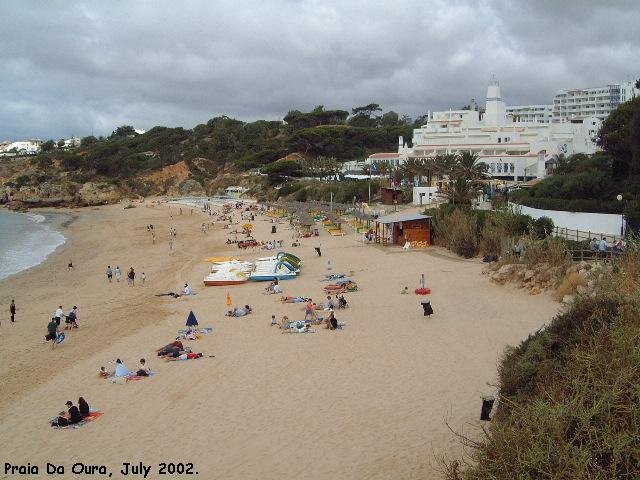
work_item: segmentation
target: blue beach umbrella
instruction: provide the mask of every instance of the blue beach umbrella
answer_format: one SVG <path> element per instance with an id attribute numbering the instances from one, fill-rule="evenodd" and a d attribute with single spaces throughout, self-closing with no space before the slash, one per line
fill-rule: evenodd
<path id="1" fill-rule="evenodd" d="M 194 313 L 192 312 L 194 311 L 190 311 L 189 315 L 186 322 L 186 326 L 191 327 L 197 326 L 198 324 L 198 322 Z"/>

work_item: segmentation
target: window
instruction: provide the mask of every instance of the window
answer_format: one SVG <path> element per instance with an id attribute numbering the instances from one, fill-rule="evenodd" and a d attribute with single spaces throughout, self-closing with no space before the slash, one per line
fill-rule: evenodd
<path id="1" fill-rule="evenodd" d="M 501 143 L 501 137 L 498 137 L 497 142 L 500 143 Z"/>
<path id="2" fill-rule="evenodd" d="M 515 165 L 514 163 L 510 163 L 510 173 L 514 173 L 515 171 Z"/>

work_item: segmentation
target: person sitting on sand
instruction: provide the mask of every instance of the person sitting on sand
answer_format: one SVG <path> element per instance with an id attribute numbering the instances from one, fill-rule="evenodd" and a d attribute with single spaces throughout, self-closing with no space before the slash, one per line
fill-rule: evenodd
<path id="1" fill-rule="evenodd" d="M 406 285 L 401 292 L 401 294 L 408 294 L 409 292 L 408 288 Z"/>
<path id="2" fill-rule="evenodd" d="M 99 377 L 102 378 L 107 378 L 111 376 L 113 374 L 108 370 L 107 370 L 105 366 L 101 366 L 99 372 Z"/>
<path id="3" fill-rule="evenodd" d="M 176 357 L 165 357 L 165 361 L 181 361 L 195 359 L 201 358 L 204 355 L 201 353 L 195 353 L 191 352 L 189 353 L 183 353 Z"/>
<path id="4" fill-rule="evenodd" d="M 325 302 L 324 309 L 324 310 L 333 311 L 334 305 L 334 303 L 331 297 L 332 296 L 327 296 L 327 302 Z"/>
<path id="5" fill-rule="evenodd" d="M 64 412 L 61 412 L 60 415 L 56 419 L 52 420 L 51 425 L 54 427 L 61 427 L 70 425 L 75 424 L 81 422 L 83 418 L 79 411 L 78 407 L 74 406 L 71 401 L 67 401 L 66 405 L 68 409 L 68 418 L 64 417 Z"/>
<path id="6" fill-rule="evenodd" d="M 114 374 L 115 377 L 125 377 L 129 375 L 131 373 L 126 367 L 120 358 L 116 359 L 116 366 Z"/>
<path id="7" fill-rule="evenodd" d="M 338 328 L 338 322 L 336 318 L 335 317 L 333 310 L 331 310 L 329 315 L 325 321 L 325 329 L 334 330 Z"/>
<path id="8" fill-rule="evenodd" d="M 193 295 L 193 292 L 191 288 L 188 283 L 185 283 L 184 287 L 183 288 L 183 294 L 186 295 Z"/>
<path id="9" fill-rule="evenodd" d="M 146 360 L 143 358 L 141 358 L 140 361 L 139 369 L 137 370 L 136 375 L 141 376 L 149 376 L 150 369 L 148 365 L 146 364 Z"/>
<path id="10" fill-rule="evenodd" d="M 338 304 L 339 308 L 344 308 L 348 307 L 348 304 L 343 294 L 336 298 L 338 298 Z"/>
<path id="11" fill-rule="evenodd" d="M 290 322 L 289 321 L 288 316 L 283 316 L 281 320 L 280 324 L 278 324 L 278 327 L 283 330 L 287 330 L 289 327 Z"/>
<path id="12" fill-rule="evenodd" d="M 87 417 L 90 413 L 90 409 L 88 404 L 84 398 L 83 397 L 79 397 L 78 402 L 78 408 L 80 413 L 83 418 Z"/>

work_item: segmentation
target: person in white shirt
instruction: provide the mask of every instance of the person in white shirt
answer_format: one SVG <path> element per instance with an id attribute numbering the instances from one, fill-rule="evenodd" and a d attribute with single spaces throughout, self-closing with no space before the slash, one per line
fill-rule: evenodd
<path id="1" fill-rule="evenodd" d="M 145 284 L 146 278 L 145 272 L 142 272 L 141 276 L 141 280 L 143 285 Z"/>
<path id="2" fill-rule="evenodd" d="M 146 361 L 143 357 L 140 361 L 139 369 L 137 370 L 136 375 L 141 376 L 149 376 L 150 370 L 149 366 L 147 365 Z"/>
<path id="3" fill-rule="evenodd" d="M 190 286 L 186 283 L 185 283 L 183 291 L 184 295 L 192 295 L 192 290 Z"/>
<path id="4" fill-rule="evenodd" d="M 115 276 L 116 280 L 119 284 L 120 281 L 121 275 L 121 269 L 120 271 L 119 266 L 116 266 L 115 271 Z"/>
<path id="5" fill-rule="evenodd" d="M 57 325 L 59 326 L 60 324 L 61 318 L 64 317 L 64 313 L 62 309 L 62 306 L 59 306 L 57 310 L 55 312 L 54 316 L 56 320 Z"/>

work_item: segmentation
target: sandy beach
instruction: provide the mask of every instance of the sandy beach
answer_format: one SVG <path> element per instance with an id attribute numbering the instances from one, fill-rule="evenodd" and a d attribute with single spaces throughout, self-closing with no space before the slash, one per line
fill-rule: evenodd
<path id="1" fill-rule="evenodd" d="M 46 461 L 66 466 L 66 473 L 56 478 L 72 478 L 71 467 L 75 462 L 106 466 L 115 478 L 125 478 L 120 472 L 123 462 L 143 462 L 152 467 L 148 478 L 163 478 L 158 473 L 159 462 L 192 462 L 200 478 L 249 479 L 390 479 L 439 478 L 435 458 L 442 453 L 459 457 L 462 448 L 444 421 L 457 431 L 476 434 L 482 394 L 493 393 L 498 359 L 506 344 L 514 345 L 550 320 L 560 307 L 547 295 L 530 296 L 513 288 L 494 285 L 483 274 L 480 260 L 464 260 L 436 247 L 419 252 L 361 244 L 351 235 L 333 238 L 320 228 L 323 254 L 319 259 L 314 250 L 316 238 L 302 239 L 302 246 L 285 248 L 303 259 L 302 273 L 298 279 L 280 282 L 286 295 L 302 295 L 322 301 L 322 280 L 331 259 L 334 273 L 353 271 L 360 290 L 346 295 L 351 308 L 336 311 L 339 321 L 348 323 L 343 330 L 285 335 L 269 325 L 271 316 L 303 319 L 302 304 L 281 304 L 278 295 L 264 295 L 264 282 L 231 287 L 203 287 L 202 280 L 209 268 L 206 257 L 230 254 L 249 260 L 270 254 L 259 250 L 242 250 L 225 244 L 228 232 L 220 221 L 205 235 L 200 225 L 210 218 L 196 209 L 147 203 L 126 210 L 120 205 L 74 210 L 65 245 L 41 265 L 0 283 L 0 302 L 3 312 L 0 340 L 2 391 L 0 398 L 0 450 L 5 463 L 39 465 L 42 479 Z M 166 363 L 156 357 L 155 349 L 173 340 L 192 309 L 202 326 L 212 326 L 215 332 L 187 344 L 205 357 L 195 361 Z M 105 415 L 79 429 L 54 430 L 47 421 L 81 396 Z M 98 378 L 97 369 L 119 356 L 133 370 L 143 356 L 158 375 L 141 381 L 117 384 Z M 68 339 L 53 351 L 44 341 L 45 327 L 59 304 L 67 312 L 74 305 L 79 306 L 79 329 L 69 332 Z M 290 246 L 293 233 L 284 222 L 273 235 L 268 217 L 260 216 L 253 222 L 257 240 L 279 239 Z M 405 285 L 413 292 L 424 272 L 435 316 L 423 317 L 419 296 L 399 294 Z M 225 318 L 227 291 L 236 305 L 251 304 L 255 313 L 243 318 Z M 188 281 L 198 294 L 176 299 L 154 295 L 179 290 Z M 121 283 L 107 283 L 106 265 L 119 266 L 123 273 Z M 19 309 L 15 325 L 8 322 L 8 304 L 13 297 Z M 134 287 L 127 287 L 124 274 L 132 266 L 139 276 Z M 170 251 L 168 230 L 177 228 L 177 245 Z M 145 227 L 153 223 L 158 236 L 155 245 Z M 138 279 L 143 270 L 148 278 L 144 286 Z M 76 268 L 66 270 L 70 258 Z"/>

